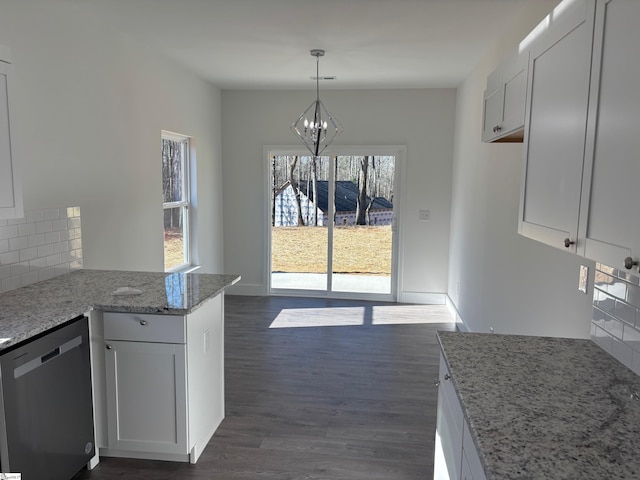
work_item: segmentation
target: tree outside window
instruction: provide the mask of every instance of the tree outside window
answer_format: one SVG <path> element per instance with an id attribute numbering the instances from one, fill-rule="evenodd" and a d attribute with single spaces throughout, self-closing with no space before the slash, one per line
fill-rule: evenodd
<path id="1" fill-rule="evenodd" d="M 164 265 L 165 271 L 175 271 L 191 264 L 189 242 L 190 225 L 189 216 L 189 149 L 189 137 L 163 132 L 162 137 L 162 173 L 164 220 Z"/>

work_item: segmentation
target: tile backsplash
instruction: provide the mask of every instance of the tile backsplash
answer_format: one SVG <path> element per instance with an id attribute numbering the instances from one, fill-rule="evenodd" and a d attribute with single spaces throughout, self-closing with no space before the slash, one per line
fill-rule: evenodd
<path id="1" fill-rule="evenodd" d="M 0 220 L 0 293 L 70 272 L 72 270 L 82 268 L 81 220 L 79 207 L 65 207 L 31 210 L 25 211 L 25 218 L 18 219 Z"/>
<path id="2" fill-rule="evenodd" d="M 640 375 L 640 277 L 596 262 L 591 331 L 591 339 L 617 359 L 636 373 Z"/>

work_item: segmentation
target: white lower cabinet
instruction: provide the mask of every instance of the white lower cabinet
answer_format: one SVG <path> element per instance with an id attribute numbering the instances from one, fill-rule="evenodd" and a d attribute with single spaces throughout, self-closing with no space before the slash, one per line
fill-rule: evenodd
<path id="1" fill-rule="evenodd" d="M 434 468 L 434 480 L 487 480 L 472 438 L 469 427 L 464 417 L 461 405 L 451 381 L 451 377 L 443 355 L 441 353 L 440 364 L 440 371 L 438 381 L 438 400 Z"/>
<path id="2" fill-rule="evenodd" d="M 195 463 L 224 417 L 224 381 L 223 306 L 222 295 L 218 295 L 188 316 L 175 315 L 95 312 L 92 316 L 92 337 L 97 443 L 100 455 L 190 462 Z"/>
<path id="3" fill-rule="evenodd" d="M 106 372 L 108 435 L 108 447 L 117 450 L 171 454 L 188 454 L 187 433 L 186 348 L 184 344 L 173 344 L 126 341 L 113 341 L 106 338 Z"/>

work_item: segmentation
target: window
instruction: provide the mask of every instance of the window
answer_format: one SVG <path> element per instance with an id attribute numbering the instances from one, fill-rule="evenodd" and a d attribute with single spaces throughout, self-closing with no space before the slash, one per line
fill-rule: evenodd
<path id="1" fill-rule="evenodd" d="M 191 264 L 189 239 L 190 227 L 189 209 L 190 205 L 189 178 L 189 138 L 184 136 L 162 132 L 162 174 L 164 221 L 164 271 L 175 271 Z"/>

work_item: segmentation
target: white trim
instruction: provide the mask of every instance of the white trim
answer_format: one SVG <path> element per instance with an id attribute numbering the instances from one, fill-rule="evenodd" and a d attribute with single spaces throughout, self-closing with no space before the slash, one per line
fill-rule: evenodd
<path id="1" fill-rule="evenodd" d="M 440 293 L 411 292 L 410 292 L 401 292 L 397 302 L 404 303 L 412 303 L 430 305 L 446 305 L 446 294 Z"/>

